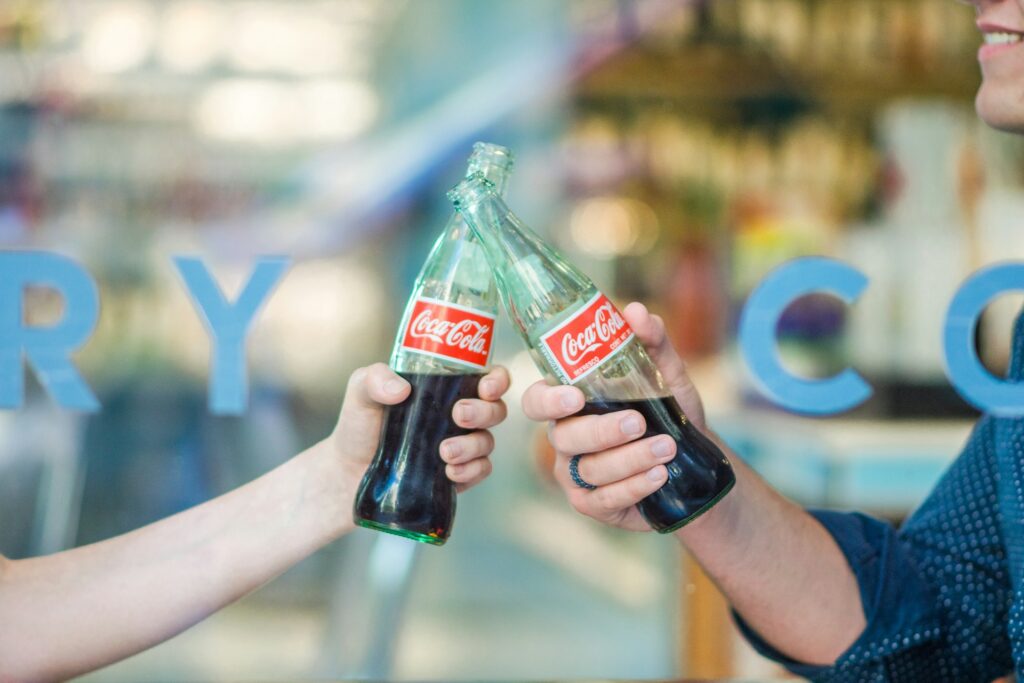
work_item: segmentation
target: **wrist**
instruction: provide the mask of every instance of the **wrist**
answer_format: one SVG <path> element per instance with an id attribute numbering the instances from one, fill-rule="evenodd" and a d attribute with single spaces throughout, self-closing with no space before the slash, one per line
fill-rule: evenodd
<path id="1" fill-rule="evenodd" d="M 344 457 L 338 451 L 333 437 L 328 437 L 313 446 L 299 457 L 307 457 L 310 479 L 315 487 L 317 504 L 323 519 L 328 525 L 327 532 L 332 540 L 352 531 L 355 527 L 352 513 L 356 492 L 365 470 L 365 465 L 353 463 Z"/>
<path id="2" fill-rule="evenodd" d="M 698 550 L 706 545 L 732 542 L 739 526 L 738 520 L 743 492 L 742 482 L 738 476 L 735 485 L 718 503 L 690 523 L 674 532 L 675 537 L 690 550 Z"/>
<path id="3" fill-rule="evenodd" d="M 713 544 L 719 547 L 724 543 L 735 543 L 742 527 L 740 520 L 748 490 L 744 467 L 738 460 L 738 456 L 713 432 L 709 428 L 705 433 L 721 448 L 732 464 L 736 481 L 732 489 L 715 505 L 695 520 L 673 533 L 677 539 L 690 550 L 696 551 Z"/>

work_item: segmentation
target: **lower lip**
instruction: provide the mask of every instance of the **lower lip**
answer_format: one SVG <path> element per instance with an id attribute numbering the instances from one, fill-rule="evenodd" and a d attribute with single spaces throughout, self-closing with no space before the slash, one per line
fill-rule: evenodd
<path id="1" fill-rule="evenodd" d="M 1024 43 L 1024 42 L 1015 42 L 1017 43 L 993 44 L 984 44 L 979 48 L 978 55 L 979 61 L 985 61 L 999 54 L 1018 47 Z"/>

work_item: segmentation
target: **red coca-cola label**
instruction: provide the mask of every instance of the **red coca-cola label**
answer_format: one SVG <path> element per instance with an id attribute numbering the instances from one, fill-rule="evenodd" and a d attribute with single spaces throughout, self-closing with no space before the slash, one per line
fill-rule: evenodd
<path id="1" fill-rule="evenodd" d="M 619 311 L 605 295 L 599 293 L 571 317 L 541 337 L 542 351 L 554 362 L 555 368 L 563 381 L 573 384 L 587 375 L 620 350 L 633 336 L 633 332 Z"/>
<path id="2" fill-rule="evenodd" d="M 402 342 L 402 348 L 483 369 L 488 363 L 493 333 L 495 316 L 471 308 L 427 298 L 420 298 L 415 301 Z"/>

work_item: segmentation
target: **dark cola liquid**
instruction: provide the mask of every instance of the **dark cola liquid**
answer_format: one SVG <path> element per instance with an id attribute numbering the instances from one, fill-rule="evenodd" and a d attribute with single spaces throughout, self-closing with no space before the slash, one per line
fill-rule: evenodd
<path id="1" fill-rule="evenodd" d="M 667 464 L 668 478 L 663 487 L 640 502 L 637 508 L 653 529 L 661 533 L 668 533 L 682 527 L 710 508 L 729 491 L 736 481 L 731 465 L 720 449 L 685 418 L 674 397 L 651 399 L 621 401 L 613 400 L 592 400 L 587 402 L 579 415 L 602 414 L 626 410 L 636 410 L 644 416 L 647 430 L 642 438 L 666 433 L 676 441 L 677 449 L 674 459 Z"/>
<path id="2" fill-rule="evenodd" d="M 359 487 L 354 506 L 354 518 L 358 525 L 438 545 L 443 544 L 451 534 L 456 508 L 456 486 L 447 478 L 439 450 L 440 443 L 449 437 L 466 434 L 471 431 L 457 426 L 452 419 L 452 407 L 459 399 L 477 397 L 477 387 L 482 374 L 444 375 L 398 373 L 412 385 L 411 395 L 403 403 L 388 408 L 378 450 Z"/>

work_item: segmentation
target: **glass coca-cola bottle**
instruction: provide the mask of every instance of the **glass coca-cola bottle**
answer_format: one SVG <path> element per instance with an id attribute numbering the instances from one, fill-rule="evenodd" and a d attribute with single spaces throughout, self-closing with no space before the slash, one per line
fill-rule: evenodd
<path id="1" fill-rule="evenodd" d="M 393 348 L 390 366 L 413 386 L 411 394 L 403 403 L 389 407 L 384 421 L 379 448 L 361 482 L 354 502 L 354 520 L 361 526 L 440 546 L 450 537 L 456 509 L 456 486 L 447 478 L 438 447 L 447 438 L 468 433 L 453 422 L 452 408 L 459 399 L 477 397 L 477 387 L 488 363 L 498 303 L 493 277 L 480 245 L 460 215 L 454 212 L 424 263 L 405 310 Z M 496 145 L 476 143 L 466 173 L 488 178 L 498 191 L 503 191 L 512 166 L 510 150 Z"/>
<path id="2" fill-rule="evenodd" d="M 729 491 L 736 480 L 731 465 L 721 450 L 689 421 L 665 385 L 662 376 L 614 304 L 594 286 L 590 279 L 518 219 L 483 175 L 476 174 L 466 179 L 448 194 L 480 240 L 496 277 L 499 293 L 509 317 L 529 347 L 533 361 L 550 382 L 575 385 L 584 393 L 587 402 L 580 414 L 599 414 L 627 409 L 639 411 L 646 419 L 647 435 L 669 434 L 677 444 L 676 457 L 667 465 L 668 479 L 661 489 L 639 502 L 638 509 L 653 529 L 663 533 L 673 532 L 709 509 Z"/>

